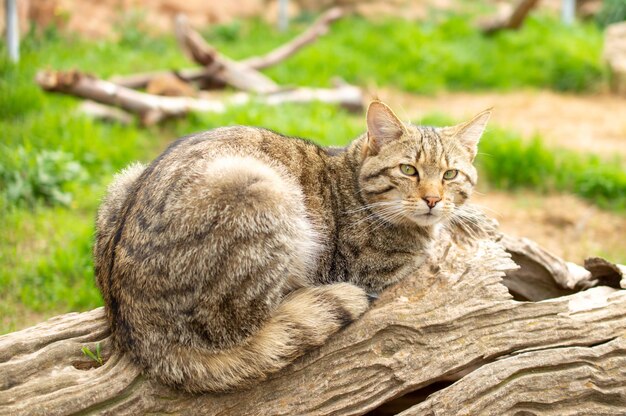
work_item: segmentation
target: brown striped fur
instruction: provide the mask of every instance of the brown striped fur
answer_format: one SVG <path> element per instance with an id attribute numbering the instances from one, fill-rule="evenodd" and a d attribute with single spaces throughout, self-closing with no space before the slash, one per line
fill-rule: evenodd
<path id="1" fill-rule="evenodd" d="M 485 112 L 463 125 L 446 128 L 422 127 L 400 122 L 388 107 L 377 100 L 370 105 L 367 118 L 368 131 L 344 149 L 324 148 L 305 140 L 289 138 L 264 129 L 245 127 L 220 128 L 179 139 L 148 166 L 134 165 L 121 172 L 112 183 L 98 213 L 96 243 L 94 249 L 97 283 L 102 292 L 116 347 L 128 352 L 147 373 L 165 383 L 192 392 L 231 390 L 265 378 L 311 348 L 323 344 L 328 337 L 364 313 L 368 306 L 367 293 L 375 293 L 410 274 L 426 257 L 438 225 L 447 221 L 465 221 L 462 206 L 476 184 L 476 171 L 472 165 L 478 140 L 490 114 Z M 408 176 L 399 169 L 400 164 L 414 165 L 419 175 Z M 455 179 L 442 179 L 445 170 L 458 169 Z M 442 199 L 431 210 L 425 197 Z"/>

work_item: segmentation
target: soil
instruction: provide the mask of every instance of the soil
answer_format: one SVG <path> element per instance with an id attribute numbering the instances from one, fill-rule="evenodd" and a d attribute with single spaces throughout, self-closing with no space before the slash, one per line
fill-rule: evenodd
<path id="1" fill-rule="evenodd" d="M 565 94 L 549 91 L 527 91 L 475 93 L 445 93 L 434 96 L 421 96 L 395 91 L 385 91 L 379 94 L 383 99 L 387 99 L 390 105 L 399 110 L 398 115 L 404 119 L 417 120 L 429 113 L 437 112 L 459 120 L 466 119 L 487 108 L 493 107 L 491 124 L 518 132 L 529 139 L 538 133 L 549 146 L 609 156 L 619 154 L 626 161 L 626 102 L 623 97 L 612 96 L 608 94 L 580 95 Z"/>
<path id="2" fill-rule="evenodd" d="M 535 241 L 554 254 L 566 260 L 581 264 L 585 258 L 597 256 L 604 257 L 615 262 L 626 264 L 626 244 L 623 239 L 626 234 L 626 216 L 602 210 L 587 202 L 570 195 L 541 195 L 530 192 L 511 193 L 489 190 L 481 194 L 474 194 L 473 202 L 482 206 L 484 211 L 490 216 L 498 220 L 502 231 L 511 235 L 526 237 Z"/>

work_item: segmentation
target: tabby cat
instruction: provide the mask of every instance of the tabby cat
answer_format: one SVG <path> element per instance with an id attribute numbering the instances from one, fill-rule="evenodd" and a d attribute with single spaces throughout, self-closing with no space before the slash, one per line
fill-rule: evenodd
<path id="1" fill-rule="evenodd" d="M 239 126 L 219 128 L 179 139 L 147 167 L 136 163 L 119 174 L 110 187 L 97 216 L 97 235 L 94 249 L 97 283 L 103 295 L 115 346 L 129 354 L 147 373 L 161 382 L 190 392 L 227 391 L 248 385 L 287 365 L 310 348 L 323 344 L 331 335 L 363 314 L 369 306 L 368 297 L 411 274 L 424 260 L 440 224 L 458 219 L 478 177 L 472 163 L 490 112 L 484 111 L 468 122 L 453 127 L 435 128 L 402 123 L 386 104 L 374 100 L 367 110 L 367 131 L 345 148 L 325 148 L 305 140 L 287 137 L 265 129 Z"/>

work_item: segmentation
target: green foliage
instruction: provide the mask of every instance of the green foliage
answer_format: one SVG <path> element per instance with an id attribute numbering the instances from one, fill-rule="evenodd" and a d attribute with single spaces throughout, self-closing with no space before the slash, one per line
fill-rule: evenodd
<path id="1" fill-rule="evenodd" d="M 60 204 L 69 206 L 72 196 L 67 187 L 73 182 L 84 182 L 87 178 L 86 172 L 79 162 L 73 159 L 73 155 L 65 152 L 44 150 L 37 153 L 27 153 L 23 146 L 15 149 L 4 148 L 5 155 L 4 160 L 0 160 L 0 191 L 8 204 L 14 204 L 25 203 L 32 207 L 38 200 L 50 204 Z"/>
<path id="2" fill-rule="evenodd" d="M 604 0 L 602 7 L 596 18 L 597 23 L 602 27 L 605 27 L 611 24 L 619 22 L 626 20 L 626 0 Z"/>
<path id="3" fill-rule="evenodd" d="M 623 161 L 618 159 L 606 160 L 593 155 L 584 155 L 568 150 L 547 148 L 538 136 L 528 142 L 524 141 L 517 135 L 496 129 L 491 135 L 491 139 L 487 138 L 482 142 L 480 164 L 490 183 L 505 189 L 525 187 L 546 192 L 555 190 L 572 192 L 604 208 L 622 210 L 626 209 L 626 172 Z"/>
<path id="4" fill-rule="evenodd" d="M 360 85 L 391 85 L 411 92 L 430 93 L 446 89 L 452 90 L 505 89 L 524 87 L 544 87 L 568 91 L 592 90 L 603 77 L 601 59 L 602 34 L 594 24 L 565 26 L 558 19 L 540 16 L 528 18 L 525 27 L 519 31 L 505 31 L 492 37 L 485 37 L 467 17 L 449 17 L 440 23 L 426 22 L 418 23 L 400 20 L 388 20 L 374 23 L 355 17 L 338 21 L 330 33 L 283 63 L 266 71 L 273 78 L 287 84 L 327 86 L 331 77 L 338 76 Z M 247 21 L 240 24 L 232 40 L 224 36 L 222 26 L 212 29 L 206 33 L 209 40 L 226 53 L 235 57 L 246 57 L 267 51 L 292 37 L 301 27 L 292 28 L 289 33 L 281 34 L 256 21 Z"/>
<path id="5" fill-rule="evenodd" d="M 101 344 L 98 342 L 95 347 L 95 353 L 91 351 L 90 347 L 84 346 L 81 349 L 81 350 L 85 356 L 91 359 L 96 362 L 98 366 L 102 366 L 104 364 L 103 359 L 101 355 Z"/>

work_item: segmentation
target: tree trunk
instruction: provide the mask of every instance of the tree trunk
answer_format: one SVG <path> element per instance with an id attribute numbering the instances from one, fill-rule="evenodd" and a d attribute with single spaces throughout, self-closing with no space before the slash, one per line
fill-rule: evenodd
<path id="1" fill-rule="evenodd" d="M 575 282 L 569 292 L 599 281 L 624 284 L 624 268 L 596 260 L 588 273 L 572 267 L 534 245 L 511 237 L 486 239 L 472 244 L 453 241 L 452 236 L 441 236 L 434 257 L 411 278 L 385 291 L 363 317 L 330 339 L 328 343 L 250 389 L 229 394 L 190 395 L 167 388 L 142 376 L 140 370 L 127 357 L 110 350 L 109 331 L 101 308 L 88 312 L 62 315 L 34 327 L 0 337 L 0 413 L 15 415 L 37 414 L 58 415 L 80 412 L 84 414 L 132 415 L 150 413 L 169 413 L 203 415 L 360 415 L 413 391 L 417 401 L 404 406 L 404 415 L 503 414 L 624 414 L 626 407 L 626 291 L 611 286 L 600 286 L 562 296 L 549 286 L 534 293 L 545 300 L 537 302 L 515 301 L 503 283 L 518 282 L 528 273 L 524 268 L 539 270 L 558 284 Z M 101 343 L 105 364 L 100 366 L 80 353 L 83 345 L 94 351 L 96 343 Z M 425 398 L 420 389 L 428 387 L 439 391 Z M 518 270 L 506 248 L 524 265 Z M 555 269 L 563 273 L 557 279 Z"/>

